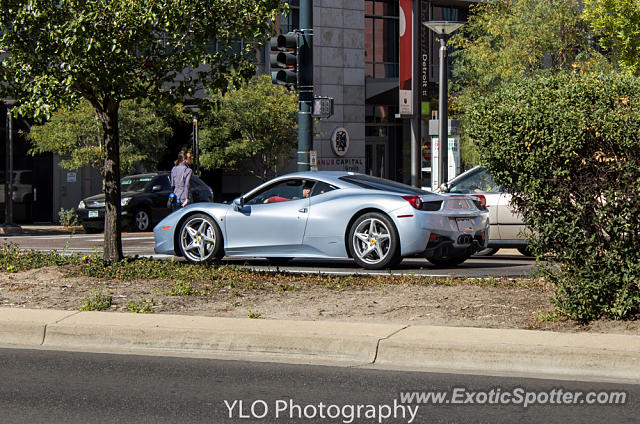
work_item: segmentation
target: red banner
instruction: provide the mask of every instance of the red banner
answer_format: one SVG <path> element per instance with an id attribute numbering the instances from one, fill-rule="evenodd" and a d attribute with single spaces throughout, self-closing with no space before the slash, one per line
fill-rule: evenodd
<path id="1" fill-rule="evenodd" d="M 412 0 L 400 0 L 399 5 L 400 5 L 399 40 L 399 96 L 400 103 L 398 108 L 401 115 L 413 115 L 412 89 L 413 67 L 413 4 Z"/>

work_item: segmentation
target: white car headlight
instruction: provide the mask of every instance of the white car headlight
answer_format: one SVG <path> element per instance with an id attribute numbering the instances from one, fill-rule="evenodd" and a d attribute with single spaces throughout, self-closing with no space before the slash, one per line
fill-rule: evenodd
<path id="1" fill-rule="evenodd" d="M 130 197 L 126 197 L 121 199 L 121 207 L 127 206 L 131 199 Z"/>
<path id="2" fill-rule="evenodd" d="M 85 202 L 81 200 L 78 205 L 77 208 L 78 209 L 85 209 L 86 207 Z"/>

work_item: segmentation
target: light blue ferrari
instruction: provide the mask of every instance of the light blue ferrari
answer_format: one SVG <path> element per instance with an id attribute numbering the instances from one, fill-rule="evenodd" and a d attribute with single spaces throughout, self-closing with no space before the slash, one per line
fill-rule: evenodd
<path id="1" fill-rule="evenodd" d="M 360 266 L 367 269 L 383 269 L 398 265 L 404 257 L 422 255 L 435 265 L 452 266 L 462 263 L 475 252 L 486 247 L 489 234 L 489 217 L 480 197 L 464 195 L 444 195 L 427 192 L 392 181 L 351 172 L 295 172 L 279 177 L 261 185 L 229 204 L 205 203 L 192 204 L 169 215 L 154 228 L 155 253 L 183 256 L 190 262 L 197 263 L 228 257 L 262 257 L 280 263 L 295 258 L 352 258 Z"/>

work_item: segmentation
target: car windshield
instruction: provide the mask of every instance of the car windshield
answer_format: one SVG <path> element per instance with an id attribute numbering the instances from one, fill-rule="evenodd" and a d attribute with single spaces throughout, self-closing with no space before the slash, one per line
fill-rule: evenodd
<path id="1" fill-rule="evenodd" d="M 470 174 L 455 181 L 450 184 L 449 192 L 454 193 L 468 194 L 481 193 L 498 193 L 502 191 L 501 187 L 496 184 L 490 174 L 484 168 L 479 168 L 477 171 Z"/>
<path id="2" fill-rule="evenodd" d="M 147 185 L 152 181 L 153 177 L 151 176 L 145 176 L 141 177 L 126 177 L 121 180 L 121 191 L 124 192 L 138 191 L 139 192 L 144 191 Z"/>
<path id="3" fill-rule="evenodd" d="M 341 180 L 357 186 L 369 189 L 394 192 L 412 194 L 421 195 L 426 194 L 430 194 L 430 192 L 397 182 L 361 174 L 350 175 L 339 177 Z"/>

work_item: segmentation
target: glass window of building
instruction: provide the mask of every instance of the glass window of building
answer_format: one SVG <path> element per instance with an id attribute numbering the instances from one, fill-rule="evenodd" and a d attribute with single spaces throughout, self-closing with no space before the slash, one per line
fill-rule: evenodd
<path id="1" fill-rule="evenodd" d="M 399 39 L 399 21 L 398 0 L 365 0 L 365 76 L 375 78 L 397 78 L 399 57 L 398 51 Z"/>

